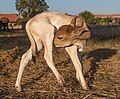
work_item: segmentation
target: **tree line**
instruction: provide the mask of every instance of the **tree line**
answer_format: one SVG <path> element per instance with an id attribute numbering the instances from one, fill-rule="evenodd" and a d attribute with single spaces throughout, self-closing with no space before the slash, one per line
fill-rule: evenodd
<path id="1" fill-rule="evenodd" d="M 46 0 L 16 0 L 16 9 L 19 13 L 19 16 L 22 16 L 17 20 L 17 24 L 21 24 L 23 25 L 23 29 L 24 27 L 26 22 L 31 18 L 37 14 L 45 11 L 48 11 L 49 6 L 48 5 L 45 1 Z M 105 24 L 105 25 L 110 23 L 111 21 L 112 23 L 112 18 L 109 17 L 105 18 L 95 18 L 95 16 L 91 12 L 86 10 L 86 11 L 81 12 L 77 15 L 79 15 L 83 16 L 87 24 L 99 24 L 99 25 L 103 24 L 101 25 Z M 120 23 L 120 20 L 118 20 L 119 22 L 117 23 Z"/>

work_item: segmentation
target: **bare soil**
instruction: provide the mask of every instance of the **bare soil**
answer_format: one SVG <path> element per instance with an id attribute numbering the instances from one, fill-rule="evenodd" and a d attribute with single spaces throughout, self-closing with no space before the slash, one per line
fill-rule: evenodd
<path id="1" fill-rule="evenodd" d="M 43 57 L 44 53 L 44 49 L 38 54 L 35 65 L 32 60 L 29 63 L 25 69 L 22 79 L 22 84 L 23 92 L 17 92 L 14 86 L 17 76 L 20 62 L 22 54 L 26 52 L 29 49 L 30 45 L 29 41 L 26 34 L 24 30 L 11 30 L 10 32 L 6 32 L 0 31 L 0 99 L 120 99 L 120 38 L 109 39 L 103 38 L 102 39 L 98 38 L 92 38 L 88 44 L 87 49 L 83 52 L 79 54 L 82 56 L 83 70 L 83 72 L 90 89 L 86 91 L 83 90 L 79 82 L 77 81 L 75 73 L 76 73 L 73 65 L 68 55 L 64 49 L 65 48 L 58 48 L 53 51 L 53 53 L 55 65 L 61 74 L 64 78 L 66 83 L 66 86 L 62 87 L 60 87 L 53 73 L 49 67 L 47 65 Z"/>

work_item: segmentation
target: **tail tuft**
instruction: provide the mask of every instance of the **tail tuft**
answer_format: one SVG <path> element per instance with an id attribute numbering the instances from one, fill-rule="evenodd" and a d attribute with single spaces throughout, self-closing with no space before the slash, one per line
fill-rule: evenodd
<path id="1" fill-rule="evenodd" d="M 35 65 L 36 61 L 36 56 L 32 55 L 32 59 Z"/>

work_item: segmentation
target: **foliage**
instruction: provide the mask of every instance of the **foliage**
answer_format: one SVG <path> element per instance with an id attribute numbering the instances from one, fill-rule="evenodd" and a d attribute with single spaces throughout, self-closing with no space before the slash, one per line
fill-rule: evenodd
<path id="1" fill-rule="evenodd" d="M 48 10 L 49 7 L 45 1 L 46 0 L 16 0 L 16 10 L 18 10 L 20 16 L 22 16 L 22 18 L 19 18 L 17 22 L 19 22 L 16 24 L 22 24 L 23 28 L 25 25 L 25 24 L 27 21 L 29 19 L 37 14 Z"/>
<path id="2" fill-rule="evenodd" d="M 16 0 L 16 8 L 18 11 L 22 16 L 22 17 L 29 18 L 33 17 L 35 14 L 42 12 L 47 11 L 47 10 L 49 7 L 45 1 L 46 0 Z"/>
<path id="3" fill-rule="evenodd" d="M 18 18 L 16 24 L 17 25 L 22 25 L 22 29 L 25 29 L 25 25 L 28 20 L 27 18 Z"/>
<path id="4" fill-rule="evenodd" d="M 21 25 L 21 24 L 28 19 L 25 18 L 18 18 L 17 21 L 16 25 L 17 23 L 17 25 Z"/>
<path id="5" fill-rule="evenodd" d="M 96 24 L 101 25 L 108 25 L 111 21 L 112 23 L 112 19 L 109 17 L 105 18 L 96 18 L 94 19 Z"/>
<path id="6" fill-rule="evenodd" d="M 94 20 L 94 15 L 90 12 L 86 10 L 86 11 L 81 12 L 79 15 L 83 17 L 84 17 L 85 20 L 87 24 L 91 24 Z"/>

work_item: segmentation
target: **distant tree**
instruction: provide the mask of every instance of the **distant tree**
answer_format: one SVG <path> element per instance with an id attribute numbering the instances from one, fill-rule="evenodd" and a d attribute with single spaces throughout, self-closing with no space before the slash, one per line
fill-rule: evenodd
<path id="1" fill-rule="evenodd" d="M 23 17 L 18 20 L 19 22 L 17 23 L 23 23 L 23 26 L 25 22 L 26 24 L 26 21 L 37 14 L 48 10 L 49 7 L 45 1 L 46 0 L 16 0 L 16 10 L 20 13 L 18 14 L 22 16 Z"/>
<path id="2" fill-rule="evenodd" d="M 86 11 L 81 12 L 79 15 L 83 17 L 84 17 L 85 20 L 87 24 L 92 24 L 90 23 L 94 22 L 94 15 L 90 12 L 86 10 Z"/>
<path id="3" fill-rule="evenodd" d="M 45 1 L 46 0 L 16 0 L 16 11 L 17 9 L 19 13 L 24 17 L 31 18 L 34 14 L 42 12 L 47 11 L 49 7 Z"/>

